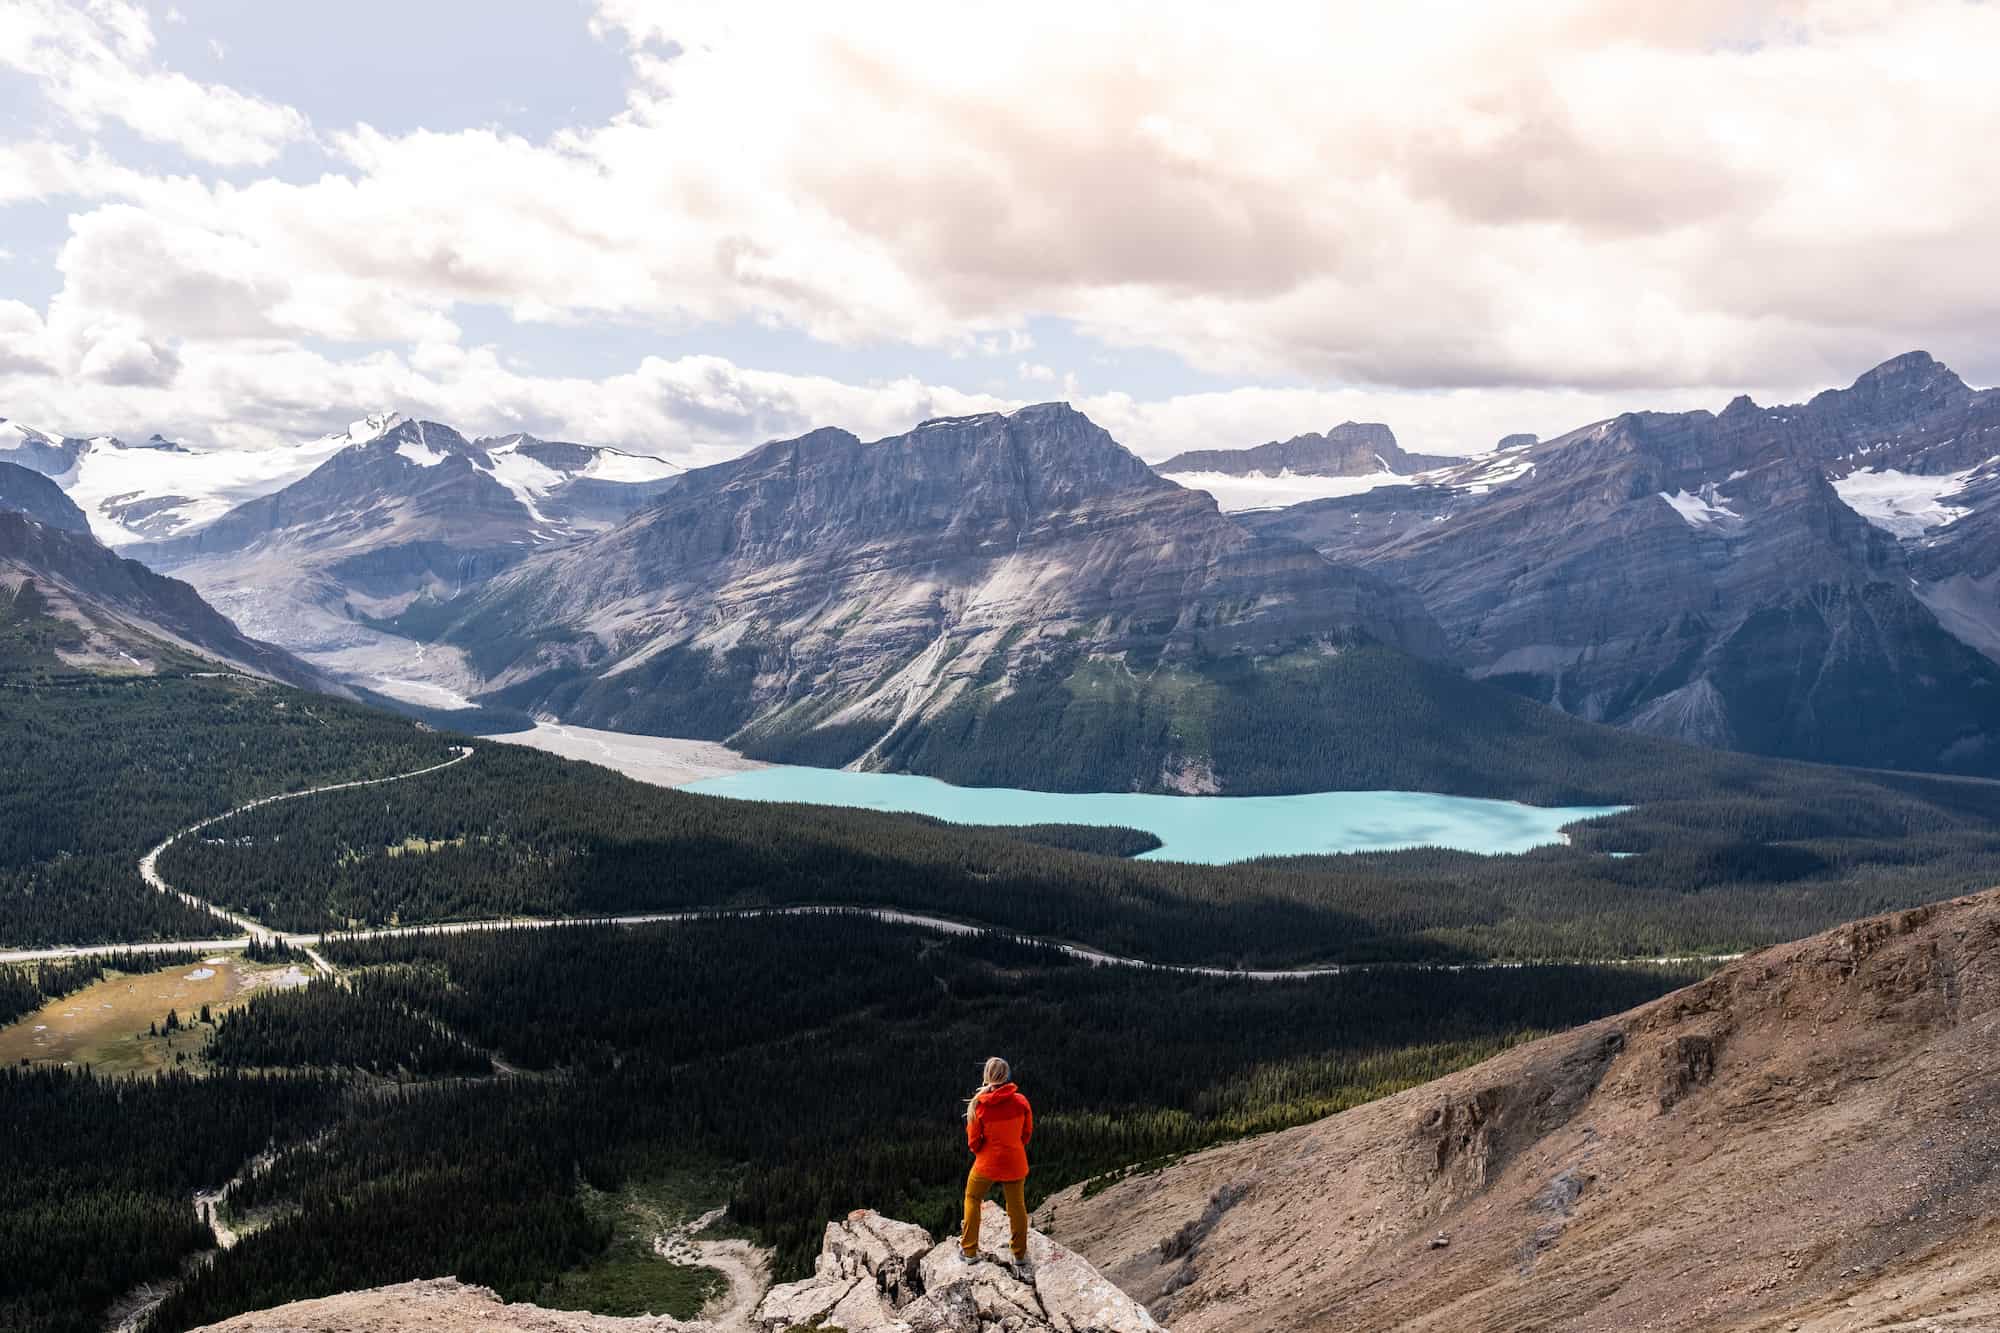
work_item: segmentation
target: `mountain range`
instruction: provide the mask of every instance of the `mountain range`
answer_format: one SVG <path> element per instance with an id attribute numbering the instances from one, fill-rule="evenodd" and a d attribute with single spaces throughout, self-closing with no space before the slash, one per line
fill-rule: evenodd
<path id="1" fill-rule="evenodd" d="M 1122 789 L 1283 790 L 1362 779 L 1359 722 L 1391 696 L 1414 715 L 1407 776 L 1432 754 L 1413 732 L 1529 727 L 1548 741 L 1568 722 L 1506 701 L 1510 695 L 1579 719 L 1709 746 L 1804 759 L 1980 773 L 2000 770 L 2000 559 L 1986 533 L 2000 513 L 2000 392 L 1973 389 L 1929 355 L 1915 351 L 1803 404 L 1765 408 L 1741 397 L 1720 412 L 1630 413 L 1545 440 L 1516 434 L 1471 459 L 1405 453 L 1385 425 L 1360 423 L 1243 450 L 1195 451 L 1150 468 L 1065 404 L 940 420 L 873 443 L 826 428 L 690 473 L 643 455 L 518 435 L 471 440 L 446 425 L 383 415 L 254 467 L 166 444 L 63 437 L 8 424 L 14 458 L 66 488 L 96 535 L 189 582 L 246 630 L 371 687 L 430 705 L 476 699 L 592 725 L 726 740 L 765 758 L 910 770 L 966 781 Z M 1228 510 L 1202 492 L 1300 478 L 1353 492 L 1274 508 Z M 134 524 L 171 533 L 136 541 Z"/>
<path id="2" fill-rule="evenodd" d="M 1403 451 L 1387 424 L 1348 421 L 1321 433 L 1310 433 L 1245 449 L 1212 449 L 1181 452 L 1155 466 L 1163 474 L 1214 472 L 1232 476 L 1293 474 L 1319 476 L 1360 476 L 1378 473 L 1408 475 L 1462 462 L 1459 456 L 1414 454 Z"/>
<path id="3" fill-rule="evenodd" d="M 1994 644 L 1999 623 L 1979 533 L 1994 519 L 1982 504 L 2000 448 L 2000 392 L 1972 390 L 1926 353 L 1903 355 L 1801 405 L 1765 408 L 1739 397 L 1721 413 L 1633 413 L 1367 494 L 1243 516 L 1247 527 L 1308 542 L 1333 559 L 1373 570 L 1413 587 L 1445 627 L 1456 659 L 1470 672 L 1581 717 L 1713 746 L 1841 763 L 1987 772 L 2000 765 L 2000 670 L 1977 648 Z"/>
<path id="4" fill-rule="evenodd" d="M 1343 659 L 1369 648 L 1430 662 L 1443 654 L 1442 634 L 1415 597 L 1376 576 L 1334 564 L 1298 542 L 1252 534 L 1220 513 L 1210 498 L 1162 479 L 1072 407 L 1048 403 L 1012 413 L 940 419 L 871 444 L 832 429 L 766 445 L 734 461 L 697 471 L 618 529 L 528 556 L 447 614 L 436 636 L 461 650 L 491 696 L 517 707 L 607 728 L 722 738 L 769 758 L 898 768 L 966 779 L 1215 791 L 1231 779 L 1213 731 L 1221 699 L 1288 676 L 1316 681 L 1351 669 Z M 1306 712 L 1293 720 L 1305 733 L 1331 735 L 1343 719 Z"/>

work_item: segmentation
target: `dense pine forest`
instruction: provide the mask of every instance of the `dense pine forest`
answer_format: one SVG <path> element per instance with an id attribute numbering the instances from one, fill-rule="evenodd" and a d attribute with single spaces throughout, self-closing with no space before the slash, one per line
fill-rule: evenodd
<path id="1" fill-rule="evenodd" d="M 85 673 L 17 679 L 0 672 L 0 739 L 8 751 L 0 775 L 0 947 L 203 938 L 235 933 L 213 917 L 149 890 L 138 875 L 135 864 L 144 851 L 181 826 L 260 795 L 413 769 L 449 757 L 449 744 L 402 719 L 332 699 L 245 680 L 185 675 L 120 679 Z"/>
<path id="2" fill-rule="evenodd" d="M 420 780 L 276 805 L 232 819 L 170 849 L 160 863 L 167 877 L 284 929 L 317 930 L 515 914 L 600 914 L 795 903 L 899 906 L 1164 961 L 1277 964 L 1395 959 L 1592 958 L 1728 952 L 1790 938 L 1857 916 L 1946 896 L 2000 880 L 2000 784 L 1862 773 L 1723 756 L 1733 781 L 1576 827 L 1573 844 L 1502 857 L 1436 850 L 1293 859 L 1220 867 L 1129 861 L 1036 845 L 1002 831 L 954 829 L 910 817 L 823 808 L 731 802 L 661 789 L 519 747 L 486 742 L 471 761 Z"/>
<path id="3" fill-rule="evenodd" d="M 578 1180 L 598 1189 L 679 1176 L 722 1177 L 733 1219 L 776 1248 L 783 1274 L 806 1268 L 826 1218 L 863 1204 L 943 1228 L 966 1164 L 958 1113 L 986 1054 L 1007 1053 L 1039 1111 L 1031 1195 L 1236 1135 L 1304 1121 L 1464 1066 L 1524 1037 L 1629 1007 L 1691 978 L 1689 969 L 1559 967 L 1437 972 L 1389 970 L 1270 984 L 1092 965 L 994 936 L 948 938 L 848 917 L 711 920 L 637 928 L 586 927 L 355 940 L 331 947 L 352 989 L 330 982 L 259 999 L 224 1021 L 210 1053 L 272 1071 L 124 1085 L 33 1072 L 0 1077 L 0 1125 L 37 1125 L 31 1137 L 44 1157 L 145 1153 L 137 1144 L 106 1144 L 99 1115 L 113 1088 L 134 1088 L 135 1136 L 157 1097 L 193 1102 L 165 1119 L 209 1113 L 211 1095 L 302 1084 L 295 1095 L 256 1091 L 193 1170 L 148 1159 L 134 1179 L 30 1175 L 35 1206 L 69 1218 L 48 1245 L 109 1241 L 79 1208 L 114 1187 L 142 1201 L 163 1235 L 143 1251 L 158 1273 L 203 1239 L 184 1223 L 193 1189 L 217 1187 L 271 1139 L 290 1148 L 232 1189 L 228 1207 L 247 1236 L 168 1299 L 152 1329 L 177 1330 L 293 1298 L 450 1272 L 518 1298 L 549 1298 L 610 1239 L 579 1201 Z M 10 1298 L 83 1316 L 136 1268 L 87 1284 L 50 1263 Z M 456 1050 L 490 1052 L 512 1073 L 496 1073 L 436 1057 L 441 1032 Z M 347 1079 L 332 1110 L 328 1078 Z"/>

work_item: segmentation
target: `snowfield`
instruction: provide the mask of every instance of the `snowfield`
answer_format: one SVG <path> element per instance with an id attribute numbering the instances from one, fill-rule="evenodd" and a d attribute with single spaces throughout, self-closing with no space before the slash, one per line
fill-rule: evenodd
<path id="1" fill-rule="evenodd" d="M 1894 469 L 1856 471 L 1831 482 L 1843 502 L 1873 525 L 1905 540 L 1918 537 L 1928 530 L 1953 522 L 1970 511 L 1943 502 L 1960 491 L 1978 468 L 1932 476 L 1907 474 Z"/>
<path id="2" fill-rule="evenodd" d="M 1361 476 L 1329 476 L 1297 475 L 1288 471 L 1275 475 L 1256 473 L 1245 476 L 1214 472 L 1160 474 L 1186 488 L 1204 491 L 1213 496 L 1224 513 L 1277 508 L 1312 500 L 1354 495 L 1387 485 L 1410 484 L 1414 478 L 1385 471 Z"/>

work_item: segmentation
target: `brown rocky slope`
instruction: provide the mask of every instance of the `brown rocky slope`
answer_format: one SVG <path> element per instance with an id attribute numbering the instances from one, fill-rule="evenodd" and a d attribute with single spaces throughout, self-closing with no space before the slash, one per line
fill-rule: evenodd
<path id="1" fill-rule="evenodd" d="M 1086 1196 L 1075 1188 L 1047 1202 L 1037 1220 L 1181 1333 L 1253 1329 L 1682 1330 L 2000 1329 L 2000 890 L 1860 922 L 1743 958 L 1704 981 L 1632 1012 L 1525 1046 L 1472 1069 L 1312 1125 L 1211 1150 Z"/>

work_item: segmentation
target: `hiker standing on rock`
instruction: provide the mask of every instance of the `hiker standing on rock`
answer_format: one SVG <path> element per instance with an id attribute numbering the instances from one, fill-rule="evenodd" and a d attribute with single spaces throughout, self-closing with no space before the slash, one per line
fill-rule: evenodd
<path id="1" fill-rule="evenodd" d="M 1008 1061 L 996 1056 L 985 1062 L 982 1087 L 967 1101 L 965 1112 L 967 1143 L 975 1157 L 966 1183 L 961 1248 L 967 1261 L 978 1259 L 981 1212 L 986 1199 L 995 1184 L 1001 1185 L 1011 1226 L 1011 1248 L 1017 1272 L 1027 1267 L 1029 1221 L 1025 1203 L 1025 1181 L 1029 1171 L 1026 1150 L 1033 1132 L 1033 1112 L 1028 1101 L 1011 1081 Z"/>

